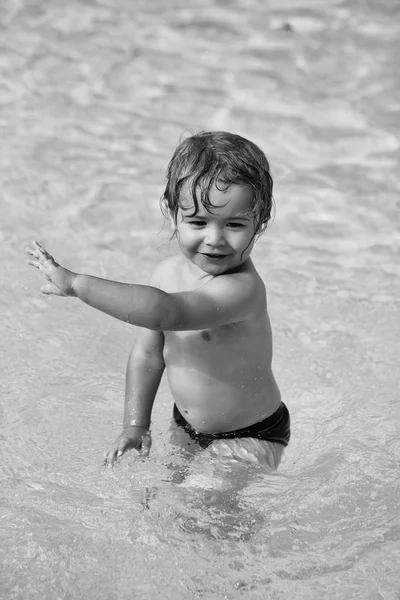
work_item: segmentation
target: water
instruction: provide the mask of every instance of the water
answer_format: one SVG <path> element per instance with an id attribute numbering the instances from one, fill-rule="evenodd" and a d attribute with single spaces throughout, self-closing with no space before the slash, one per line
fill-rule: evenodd
<path id="1" fill-rule="evenodd" d="M 0 7 L 0 182 L 2 256 L 0 262 L 1 382 L 0 594 L 6 599 L 48 599 L 217 598 L 399 599 L 400 519 L 398 510 L 400 442 L 398 357 L 400 349 L 399 206 L 400 84 L 397 57 L 400 50 L 400 8 L 397 1 L 333 1 L 324 5 L 314 0 L 215 0 L 179 2 L 86 1 L 3 0 Z M 267 285 L 275 344 L 274 371 L 292 415 L 293 436 L 278 472 L 269 474 L 255 468 L 250 482 L 237 497 L 226 493 L 217 503 L 206 493 L 178 507 L 176 473 L 192 469 L 173 449 L 168 430 L 172 401 L 164 381 L 154 411 L 152 454 L 146 460 L 129 453 L 114 470 L 101 468 L 102 456 L 121 428 L 125 364 L 135 331 L 72 300 L 40 298 L 38 274 L 27 267 L 22 247 L 37 238 L 67 267 L 121 280 L 145 282 L 156 261 L 173 251 L 158 208 L 165 167 L 182 132 L 224 128 L 246 136 L 260 144 L 270 159 L 275 180 L 276 219 L 254 249 L 254 259 Z"/>

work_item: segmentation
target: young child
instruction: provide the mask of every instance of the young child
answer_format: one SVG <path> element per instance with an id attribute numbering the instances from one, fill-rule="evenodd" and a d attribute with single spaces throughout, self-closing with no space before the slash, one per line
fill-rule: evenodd
<path id="1" fill-rule="evenodd" d="M 186 139 L 178 146 L 169 164 L 162 208 L 170 220 L 181 251 L 180 255 L 162 261 L 155 270 L 150 285 L 124 284 L 70 271 L 59 265 L 49 253 L 36 242 L 25 250 L 30 256 L 29 263 L 41 271 L 48 282 L 40 290 L 45 294 L 76 297 L 91 306 L 123 321 L 141 327 L 127 364 L 125 407 L 122 432 L 108 450 L 105 461 L 111 464 L 127 450 L 133 448 L 147 454 L 151 445 L 150 430 L 152 407 L 165 368 L 174 401 L 173 418 L 202 448 L 232 440 L 239 456 L 259 455 L 271 456 L 276 467 L 290 436 L 290 419 L 271 370 L 272 340 L 265 287 L 250 258 L 254 243 L 266 227 L 271 215 L 273 185 L 266 156 L 255 144 L 237 135 L 224 132 L 204 132 Z"/>

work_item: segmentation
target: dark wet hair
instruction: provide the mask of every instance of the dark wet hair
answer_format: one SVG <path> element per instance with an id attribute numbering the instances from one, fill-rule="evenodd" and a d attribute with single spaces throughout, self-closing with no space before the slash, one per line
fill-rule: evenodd
<path id="1" fill-rule="evenodd" d="M 196 214 L 198 210 L 198 200 L 196 196 L 196 191 L 200 191 L 200 198 L 204 207 L 212 213 L 212 205 L 209 198 L 209 192 L 214 185 L 221 190 L 227 190 L 231 184 L 248 186 L 253 192 L 251 211 L 254 216 L 256 225 L 256 233 L 263 231 L 271 217 L 273 202 L 272 194 L 273 184 L 268 161 L 265 155 L 256 144 L 238 135 L 226 132 L 219 131 L 215 132 L 202 132 L 185 139 L 178 145 L 168 165 L 166 187 L 161 200 L 162 206 L 170 211 L 176 226 L 178 209 L 182 208 L 181 193 L 183 186 L 187 183 L 193 200 Z"/>

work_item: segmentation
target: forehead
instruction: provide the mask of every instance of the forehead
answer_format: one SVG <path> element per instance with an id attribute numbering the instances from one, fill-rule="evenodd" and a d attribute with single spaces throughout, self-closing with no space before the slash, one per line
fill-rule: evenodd
<path id="1" fill-rule="evenodd" d="M 204 207 L 201 201 L 201 193 L 200 189 L 196 189 L 196 197 L 198 208 L 196 214 L 199 215 L 207 214 L 216 215 L 223 217 L 230 216 L 230 217 L 247 215 L 251 211 L 252 207 L 253 192 L 248 186 L 232 184 L 227 188 L 218 189 L 215 185 L 210 188 L 208 196 L 208 200 L 210 203 L 209 211 Z M 189 186 L 187 185 L 182 189 L 180 199 L 180 206 L 184 211 L 192 212 L 196 209 Z"/>

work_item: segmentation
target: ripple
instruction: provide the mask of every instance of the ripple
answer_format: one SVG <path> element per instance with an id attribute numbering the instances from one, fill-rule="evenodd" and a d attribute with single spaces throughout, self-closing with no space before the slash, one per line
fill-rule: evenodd
<path id="1" fill-rule="evenodd" d="M 400 89 L 396 61 L 399 33 L 399 3 L 337 1 L 323 7 L 314 1 L 272 2 L 221 0 L 132 3 L 128 0 L 62 3 L 6 2 L 0 8 L 1 237 L 2 241 L 0 319 L 2 333 L 1 426 L 1 527 L 5 570 L 0 579 L 7 598 L 33 597 L 166 597 L 240 597 L 245 592 L 255 598 L 274 597 L 391 597 L 397 589 L 399 522 L 397 504 L 398 430 L 399 278 L 398 175 Z M 181 133 L 214 127 L 230 129 L 257 141 L 269 156 L 275 180 L 276 218 L 254 249 L 255 261 L 267 285 L 275 343 L 275 371 L 292 416 L 293 436 L 278 473 L 264 477 L 258 473 L 238 495 L 186 497 L 180 483 L 194 466 L 183 457 L 169 456 L 170 395 L 163 382 L 154 412 L 152 456 L 145 462 L 130 452 L 115 469 L 103 470 L 100 463 L 108 441 L 119 431 L 123 399 L 123 370 L 135 331 L 72 302 L 45 300 L 39 296 L 37 276 L 28 272 L 20 252 L 30 238 L 44 240 L 67 264 L 105 276 L 145 281 L 157 260 L 171 252 L 158 206 L 166 165 Z"/>

